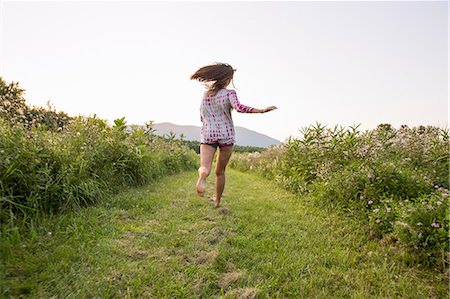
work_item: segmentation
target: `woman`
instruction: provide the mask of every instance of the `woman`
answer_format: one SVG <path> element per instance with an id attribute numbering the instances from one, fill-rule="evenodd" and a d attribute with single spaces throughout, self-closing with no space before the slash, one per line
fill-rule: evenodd
<path id="1" fill-rule="evenodd" d="M 235 132 L 231 114 L 232 109 L 242 113 L 264 113 L 277 109 L 274 105 L 263 109 L 257 109 L 240 104 L 234 90 L 226 89 L 232 81 L 235 70 L 230 65 L 222 63 L 218 63 L 203 67 L 196 71 L 190 78 L 192 80 L 197 80 L 206 84 L 207 89 L 203 97 L 200 108 L 201 120 L 203 124 L 201 131 L 200 150 L 200 167 L 198 171 L 199 177 L 196 185 L 196 189 L 199 196 L 204 197 L 206 179 L 210 174 L 215 153 L 218 147 L 218 154 L 215 171 L 216 177 L 216 193 L 214 199 L 215 206 L 219 207 L 225 184 L 225 170 L 232 153 L 232 147 L 235 142 Z"/>

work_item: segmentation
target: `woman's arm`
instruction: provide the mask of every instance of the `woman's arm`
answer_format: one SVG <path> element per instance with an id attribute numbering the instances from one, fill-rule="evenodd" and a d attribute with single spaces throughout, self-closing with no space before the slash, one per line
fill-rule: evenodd
<path id="1" fill-rule="evenodd" d="M 267 107 L 263 109 L 260 109 L 254 108 L 248 113 L 264 113 L 277 109 L 277 107 L 275 106 L 271 106 Z"/>
<path id="2" fill-rule="evenodd" d="M 236 92 L 233 90 L 231 90 L 229 95 L 229 99 L 232 106 L 237 112 L 246 113 L 263 113 L 271 111 L 275 109 L 277 109 L 278 108 L 274 106 L 270 106 L 268 107 L 263 109 L 259 109 L 247 106 L 241 104 L 237 98 Z"/>

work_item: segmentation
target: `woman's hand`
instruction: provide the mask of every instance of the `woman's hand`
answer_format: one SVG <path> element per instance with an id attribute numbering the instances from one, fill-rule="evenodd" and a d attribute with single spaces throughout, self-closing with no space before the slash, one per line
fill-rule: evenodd
<path id="1" fill-rule="evenodd" d="M 270 106 L 262 110 L 262 113 L 269 112 L 273 110 L 278 109 L 276 106 Z"/>

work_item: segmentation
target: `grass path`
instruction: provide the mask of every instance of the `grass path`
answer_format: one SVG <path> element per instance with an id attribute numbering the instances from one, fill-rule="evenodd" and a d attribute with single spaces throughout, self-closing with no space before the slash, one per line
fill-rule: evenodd
<path id="1" fill-rule="evenodd" d="M 126 191 L 97 206 L 85 209 L 81 212 L 47 219 L 40 231 L 35 232 L 34 237 L 17 243 L 8 249 L 2 277 L 2 293 L 4 297 L 43 298 L 244 298 L 443 298 L 447 296 L 447 286 L 442 275 L 406 266 L 402 262 L 402 255 L 394 248 L 383 245 L 379 241 L 367 239 L 364 229 L 341 215 L 320 210 L 306 198 L 299 198 L 281 189 L 271 182 L 255 176 L 229 170 L 222 208 L 214 209 L 212 202 L 197 197 L 194 188 L 196 172 L 182 173 L 143 187 Z M 213 181 L 210 177 L 207 188 L 207 196 L 213 194 Z"/>

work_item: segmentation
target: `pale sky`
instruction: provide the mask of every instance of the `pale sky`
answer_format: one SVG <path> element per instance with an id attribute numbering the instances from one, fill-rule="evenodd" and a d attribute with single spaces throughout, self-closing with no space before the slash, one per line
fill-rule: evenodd
<path id="1" fill-rule="evenodd" d="M 389 123 L 399 128 L 400 124 L 448 126 L 448 65 L 449 7 L 447 1 L 319 2 L 103 2 L 31 2 L 1 1 L 1 57 L 0 74 L 7 82 L 16 81 L 26 90 L 26 97 L 31 105 L 44 105 L 50 99 L 58 110 L 66 111 L 71 115 L 96 115 L 109 120 L 125 116 L 129 124 L 142 124 L 148 120 L 200 126 L 199 107 L 204 87 L 188 77 L 200 67 L 215 62 L 227 62 L 237 69 L 234 80 L 240 102 L 258 108 L 275 105 L 280 109 L 266 114 L 233 114 L 235 124 L 283 140 L 291 135 L 299 136 L 298 128 L 319 122 L 328 126 L 362 124 L 362 129 L 370 129 L 381 123 Z"/>

